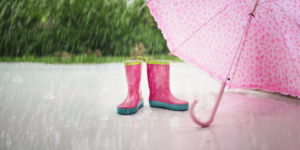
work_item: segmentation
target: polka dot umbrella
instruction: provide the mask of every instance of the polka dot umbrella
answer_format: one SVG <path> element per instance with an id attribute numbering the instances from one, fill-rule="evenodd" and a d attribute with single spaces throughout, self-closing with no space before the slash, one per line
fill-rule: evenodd
<path id="1" fill-rule="evenodd" d="M 150 11 L 162 32 L 171 53 L 203 70 L 222 83 L 221 88 L 209 120 L 205 122 L 200 121 L 195 117 L 194 110 L 197 101 L 194 101 L 190 109 L 190 113 L 194 122 L 201 126 L 206 127 L 212 122 L 217 109 L 225 87 L 233 89 L 239 88 L 254 89 L 258 89 L 300 97 L 300 10 L 300 0 L 193 0 L 148 0 L 147 5 Z"/>

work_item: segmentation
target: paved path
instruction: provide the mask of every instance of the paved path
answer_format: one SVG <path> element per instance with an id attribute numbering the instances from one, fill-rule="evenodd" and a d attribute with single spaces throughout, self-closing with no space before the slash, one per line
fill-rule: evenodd
<path id="1" fill-rule="evenodd" d="M 126 116 L 117 115 L 117 105 L 125 99 L 127 91 L 124 65 L 119 63 L 92 65 L 49 65 L 33 63 L 0 63 L 0 150 L 7 150 L 36 150 L 48 149 L 75 150 L 103 149 L 112 150 L 142 149 L 149 150 L 172 149 L 176 150 L 225 149 L 251 150 L 256 149 L 300 149 L 300 103 L 299 99 L 272 93 L 243 90 L 227 90 L 222 100 L 214 122 L 209 128 L 201 128 L 193 123 L 187 111 L 179 112 L 149 107 L 147 100 L 149 93 L 147 82 L 145 66 L 143 66 L 142 88 L 145 101 L 145 106 L 134 115 Z M 184 63 L 171 63 L 171 92 L 178 98 L 192 102 L 196 97 L 199 101 L 196 109 L 198 117 L 207 118 L 221 84 L 215 81 L 203 72 L 192 66 Z"/>

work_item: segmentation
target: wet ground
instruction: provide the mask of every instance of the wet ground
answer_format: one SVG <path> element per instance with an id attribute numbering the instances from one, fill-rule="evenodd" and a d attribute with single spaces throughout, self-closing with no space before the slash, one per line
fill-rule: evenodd
<path id="1" fill-rule="evenodd" d="M 98 149 L 117 150 L 138 149 L 152 150 L 169 149 L 180 150 L 185 149 L 189 150 L 210 149 L 241 149 L 245 150 L 262 149 L 266 150 L 285 149 L 300 149 L 300 99 L 273 93 L 249 90 L 226 90 L 213 124 L 207 128 L 200 128 L 191 120 L 188 111 L 181 112 L 149 107 L 147 100 L 149 93 L 145 65 L 143 69 L 142 88 L 145 105 L 135 115 L 123 116 L 117 114 L 117 105 L 125 99 L 127 92 L 127 88 L 124 67 L 122 63 L 118 63 L 91 65 L 51 65 L 32 63 L 0 63 L 0 150 L 39 150 L 43 149 L 80 150 Z M 203 72 L 192 66 L 184 63 L 171 63 L 171 73 L 170 82 L 173 95 L 191 103 L 195 98 L 199 100 L 196 109 L 197 116 L 203 119 L 208 118 L 210 110 L 214 103 L 220 84 Z"/>

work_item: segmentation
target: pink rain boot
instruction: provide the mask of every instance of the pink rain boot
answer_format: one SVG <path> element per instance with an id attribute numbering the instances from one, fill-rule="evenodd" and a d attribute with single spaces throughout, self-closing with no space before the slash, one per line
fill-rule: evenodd
<path id="1" fill-rule="evenodd" d="M 126 75 L 128 87 L 128 94 L 124 102 L 119 105 L 117 109 L 118 113 L 123 115 L 127 115 L 136 113 L 137 112 L 139 108 L 143 107 L 143 102 L 142 93 L 140 87 L 141 76 L 142 62 L 141 60 L 133 60 L 129 61 L 125 61 L 125 65 Z"/>
<path id="2" fill-rule="evenodd" d="M 189 104 L 187 101 L 180 100 L 173 96 L 170 90 L 170 86 L 169 79 L 170 75 L 169 73 L 170 67 L 170 63 L 167 61 L 154 60 L 156 61 L 147 61 L 147 67 L 148 85 L 150 90 L 149 103 L 151 107 L 165 108 L 171 110 L 181 111 L 188 110 Z"/>

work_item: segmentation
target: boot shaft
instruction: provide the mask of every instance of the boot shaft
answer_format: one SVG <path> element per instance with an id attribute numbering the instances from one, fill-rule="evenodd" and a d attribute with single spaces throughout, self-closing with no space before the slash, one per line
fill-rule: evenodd
<path id="1" fill-rule="evenodd" d="M 126 115 L 133 114 L 137 112 L 139 108 L 143 107 L 143 101 L 140 84 L 141 80 L 142 61 L 138 60 L 132 60 L 130 61 L 126 61 L 124 62 L 125 68 L 126 76 L 128 87 L 128 92 L 127 96 L 123 102 L 119 105 L 118 104 L 117 110 L 119 114 Z"/>
<path id="2" fill-rule="evenodd" d="M 149 100 L 153 100 L 157 99 L 157 97 L 165 96 L 169 95 L 170 89 L 169 79 L 170 77 L 170 66 L 169 62 L 165 61 L 147 61 L 147 68 L 148 86 L 150 91 Z"/>
<path id="3" fill-rule="evenodd" d="M 143 99 L 142 98 L 141 94 L 142 95 L 140 83 L 141 83 L 142 64 L 142 61 L 131 60 L 133 61 L 126 61 L 124 62 L 125 64 L 126 77 L 128 86 L 128 93 L 129 95 L 133 95 L 135 93 L 139 93 L 140 97 L 139 99 Z"/>

